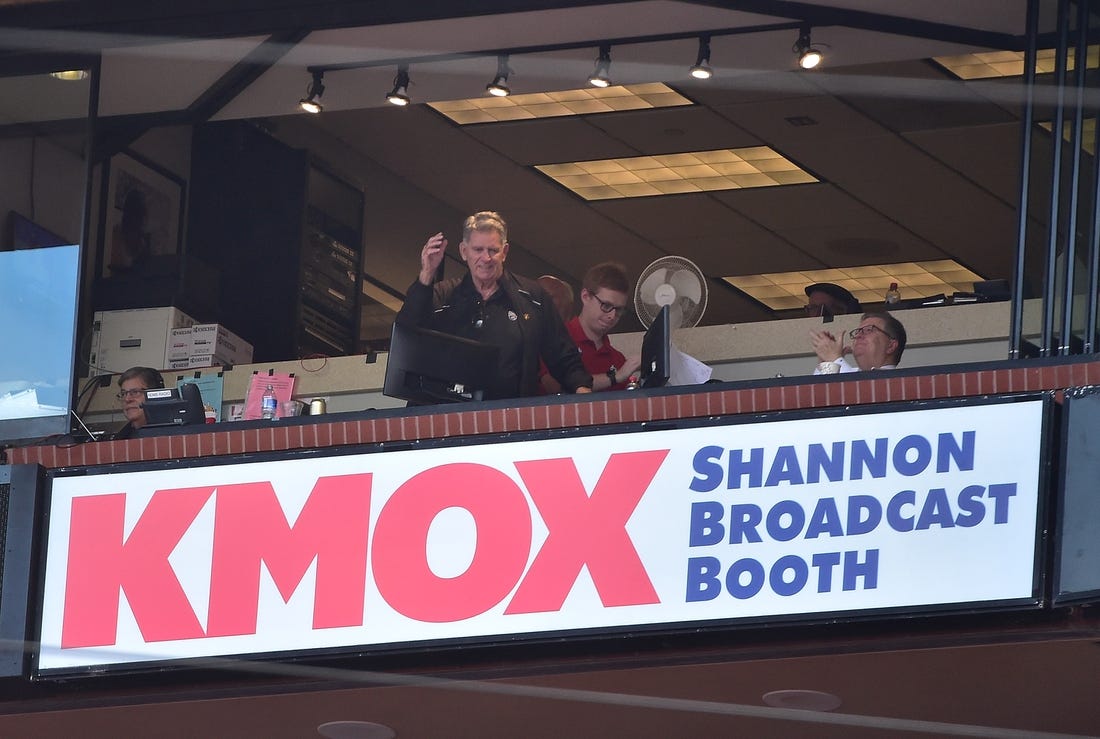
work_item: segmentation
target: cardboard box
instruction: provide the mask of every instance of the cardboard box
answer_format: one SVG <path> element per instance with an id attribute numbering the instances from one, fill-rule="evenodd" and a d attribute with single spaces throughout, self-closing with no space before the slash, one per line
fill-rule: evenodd
<path id="1" fill-rule="evenodd" d="M 189 357 L 184 359 L 172 360 L 167 369 L 176 370 L 182 370 L 213 367 L 221 367 L 234 364 L 228 356 L 216 354 L 194 354 Z"/>
<path id="2" fill-rule="evenodd" d="M 185 328 L 174 328 L 169 331 L 168 339 L 165 356 L 165 367 L 174 368 L 173 362 L 181 360 L 185 362 L 193 353 L 193 337 L 191 327 Z"/>
<path id="3" fill-rule="evenodd" d="M 195 368 L 218 367 L 229 365 L 238 364 L 225 356 L 217 354 L 193 354 L 187 361 L 183 368 Z"/>
<path id="4" fill-rule="evenodd" d="M 191 327 L 192 339 L 191 357 L 208 355 L 212 358 L 216 357 L 221 361 L 216 364 L 248 364 L 252 362 L 253 349 L 252 345 L 220 324 L 196 324 Z"/>
<path id="5" fill-rule="evenodd" d="M 171 329 L 191 327 L 195 323 L 194 319 L 174 307 L 163 307 L 94 312 L 93 327 L 89 364 L 93 373 L 119 373 L 133 366 L 145 366 L 160 369 L 164 368 L 169 335 Z"/>

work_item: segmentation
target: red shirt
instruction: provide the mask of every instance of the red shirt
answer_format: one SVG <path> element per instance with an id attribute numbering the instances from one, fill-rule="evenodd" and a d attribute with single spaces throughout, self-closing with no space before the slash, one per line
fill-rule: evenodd
<path id="1" fill-rule="evenodd" d="M 603 348 L 597 349 L 593 341 L 588 338 L 580 325 L 579 318 L 575 317 L 564 325 L 581 354 L 582 362 L 586 370 L 594 377 L 598 375 L 605 375 L 612 365 L 619 369 L 625 364 L 625 355 L 612 347 L 609 336 L 604 336 Z M 541 378 L 549 373 L 545 364 L 540 362 L 540 369 L 539 374 L 540 380 L 539 395 L 545 395 L 549 393 L 541 383 Z M 625 389 L 628 383 L 628 377 L 622 377 L 620 381 L 607 390 L 616 390 Z"/>
<path id="2" fill-rule="evenodd" d="M 609 334 L 604 337 L 602 347 L 597 348 L 594 342 L 587 337 L 580 324 L 579 317 L 575 317 L 566 324 L 567 330 L 580 351 L 583 365 L 592 376 L 605 375 L 612 366 L 621 369 L 625 362 L 625 355 L 614 348 L 611 343 Z M 616 377 L 619 381 L 608 389 L 613 390 L 626 389 L 628 377 Z"/>

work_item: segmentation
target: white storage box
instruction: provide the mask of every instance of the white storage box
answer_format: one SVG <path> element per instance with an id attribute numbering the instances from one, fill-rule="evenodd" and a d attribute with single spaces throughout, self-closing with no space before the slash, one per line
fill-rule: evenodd
<path id="1" fill-rule="evenodd" d="M 207 356 L 217 360 L 213 364 L 248 364 L 252 362 L 253 349 L 252 345 L 220 324 L 196 324 L 191 327 L 191 358 Z M 200 366 L 193 363 L 189 366 Z"/>
<path id="2" fill-rule="evenodd" d="M 107 311 L 97 311 L 93 317 L 93 331 L 89 361 L 92 372 L 107 373 L 119 373 L 133 366 L 145 366 L 160 369 L 164 368 L 170 329 L 191 327 L 195 320 L 175 307 L 162 307 Z"/>
<path id="3" fill-rule="evenodd" d="M 165 367 L 175 367 L 173 363 L 182 360 L 185 364 L 193 352 L 192 330 L 189 326 L 188 328 L 174 328 L 170 330 L 165 355 Z"/>
<path id="4" fill-rule="evenodd" d="M 223 355 L 215 354 L 193 354 L 186 362 L 183 368 L 195 368 L 218 367 L 238 364 L 229 358 Z"/>

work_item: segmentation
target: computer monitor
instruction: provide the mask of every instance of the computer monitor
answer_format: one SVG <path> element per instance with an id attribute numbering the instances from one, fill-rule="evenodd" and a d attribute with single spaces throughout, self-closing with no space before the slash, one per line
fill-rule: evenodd
<path id="1" fill-rule="evenodd" d="M 70 429 L 79 285 L 80 249 L 76 244 L 0 251 L 0 396 L 0 443 L 67 433 Z M 24 237 L 18 243 L 32 243 L 34 238 Z"/>
<path id="2" fill-rule="evenodd" d="M 145 400 L 142 404 L 146 419 L 145 428 L 205 424 L 205 412 L 200 390 L 194 383 L 184 383 L 178 388 L 160 388 L 147 390 Z"/>
<path id="3" fill-rule="evenodd" d="M 419 404 L 428 404 L 482 400 L 488 384 L 496 373 L 499 351 L 498 347 L 444 333 L 395 322 L 392 331 L 383 391 L 385 395 Z"/>
<path id="4" fill-rule="evenodd" d="M 644 335 L 641 353 L 640 384 L 641 388 L 652 388 L 664 386 L 670 378 L 670 342 L 671 338 L 670 309 L 666 304 L 660 311 Z"/>

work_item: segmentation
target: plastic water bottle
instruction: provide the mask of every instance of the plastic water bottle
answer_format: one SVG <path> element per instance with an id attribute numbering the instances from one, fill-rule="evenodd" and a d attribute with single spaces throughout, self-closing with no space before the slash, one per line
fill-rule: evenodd
<path id="1" fill-rule="evenodd" d="M 888 305 L 893 305 L 899 303 L 901 298 L 897 282 L 892 282 L 885 294 L 885 303 Z"/>
<path id="2" fill-rule="evenodd" d="M 261 404 L 261 416 L 263 420 L 274 420 L 276 416 L 277 406 L 278 401 L 273 386 L 268 384 L 262 397 Z"/>

